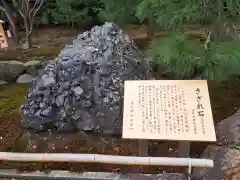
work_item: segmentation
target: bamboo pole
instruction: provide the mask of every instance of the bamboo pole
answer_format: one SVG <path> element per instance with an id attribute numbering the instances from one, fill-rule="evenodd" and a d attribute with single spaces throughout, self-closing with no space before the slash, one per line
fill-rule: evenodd
<path id="1" fill-rule="evenodd" d="M 186 167 L 189 166 L 190 163 L 192 167 L 212 167 L 214 166 L 213 161 L 208 159 L 182 158 L 157 157 L 146 157 L 124 156 L 103 155 L 97 154 L 80 154 L 58 153 L 18 153 L 0 152 L 0 160 L 10 161 L 33 162 L 72 162 L 95 163 L 103 163 L 112 164 L 133 165 L 160 166 L 184 166 Z"/>

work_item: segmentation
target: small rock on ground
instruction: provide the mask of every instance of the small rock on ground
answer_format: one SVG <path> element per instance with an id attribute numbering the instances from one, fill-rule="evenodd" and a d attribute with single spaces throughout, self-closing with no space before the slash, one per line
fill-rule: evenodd
<path id="1" fill-rule="evenodd" d="M 0 61 L 0 79 L 4 81 L 9 82 L 16 80 L 16 79 L 24 70 L 24 64 L 18 61 Z"/>
<path id="2" fill-rule="evenodd" d="M 41 62 L 41 66 L 44 67 L 46 66 L 54 60 L 45 60 Z"/>
<path id="3" fill-rule="evenodd" d="M 20 75 L 17 80 L 17 83 L 31 83 L 33 79 L 33 76 L 29 74 L 22 74 L 24 75 Z"/>
<path id="4" fill-rule="evenodd" d="M 41 61 L 33 60 L 31 61 L 29 61 L 24 64 L 24 66 L 26 73 L 27 73 L 33 76 L 37 76 L 38 70 L 42 68 L 42 64 Z"/>
<path id="5" fill-rule="evenodd" d="M 2 85 L 7 84 L 7 82 L 0 80 L 0 85 Z"/>

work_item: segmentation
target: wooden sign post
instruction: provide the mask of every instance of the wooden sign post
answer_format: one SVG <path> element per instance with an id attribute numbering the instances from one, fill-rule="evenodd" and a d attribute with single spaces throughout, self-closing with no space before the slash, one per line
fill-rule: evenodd
<path id="1" fill-rule="evenodd" d="M 213 120 L 208 90 L 207 81 L 203 80 L 147 80 L 145 81 L 125 81 L 124 103 L 123 130 L 122 137 L 129 139 L 139 139 L 139 156 L 147 156 L 146 152 L 147 150 L 147 140 L 151 139 L 154 140 L 175 140 L 180 141 L 179 146 L 179 155 L 182 156 L 189 157 L 190 141 L 216 141 L 216 137 Z"/>
<path id="2" fill-rule="evenodd" d="M 8 48 L 8 44 L 6 35 L 4 31 L 3 25 L 1 25 L 5 22 L 1 20 L 0 21 L 0 48 L 5 49 L 6 49 Z"/>

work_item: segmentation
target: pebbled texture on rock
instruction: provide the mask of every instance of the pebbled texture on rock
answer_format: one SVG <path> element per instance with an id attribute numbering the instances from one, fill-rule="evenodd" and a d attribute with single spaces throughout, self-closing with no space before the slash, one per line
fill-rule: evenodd
<path id="1" fill-rule="evenodd" d="M 223 180 L 235 180 L 240 179 L 240 143 L 239 145 L 240 139 L 240 108 L 236 113 L 231 116 L 224 119 L 216 126 L 217 142 L 216 144 L 209 145 L 205 150 L 201 157 L 201 158 L 212 159 L 214 162 L 214 168 L 195 168 L 193 172 L 194 176 L 199 177 L 199 179 L 210 180 Z"/>
<path id="2" fill-rule="evenodd" d="M 112 23 L 106 23 L 103 25 L 94 27 L 90 30 L 79 35 L 72 45 L 68 45 L 60 52 L 59 56 L 45 67 L 33 81 L 33 85 L 29 90 L 27 97 L 27 101 L 21 106 L 22 122 L 24 127 L 33 129 L 39 131 L 51 130 L 55 129 L 59 132 L 67 132 L 75 130 L 93 131 L 111 134 L 121 133 L 122 123 L 122 109 L 124 80 L 130 80 L 147 79 L 150 74 L 150 67 L 144 60 L 144 56 L 130 39 L 127 35 L 123 34 L 122 30 Z"/>

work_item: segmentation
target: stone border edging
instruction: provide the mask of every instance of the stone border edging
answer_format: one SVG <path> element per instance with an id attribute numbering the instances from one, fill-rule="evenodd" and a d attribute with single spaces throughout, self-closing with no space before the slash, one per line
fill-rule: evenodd
<path id="1" fill-rule="evenodd" d="M 66 171 L 60 171 L 54 170 L 47 174 L 47 173 L 42 172 L 38 171 L 32 172 L 28 172 L 18 173 L 17 170 L 0 170 L 0 179 L 4 179 L 6 180 L 7 178 L 12 179 L 25 179 L 23 180 L 30 179 L 41 179 L 45 180 L 50 179 L 55 179 L 64 180 L 62 179 L 71 180 L 77 180 L 75 179 L 82 180 L 157 180 L 185 180 L 186 176 L 183 174 L 172 173 L 156 174 L 155 175 L 151 174 L 137 174 L 133 173 L 123 174 L 118 173 L 98 172 L 91 172 L 77 173 Z"/>

